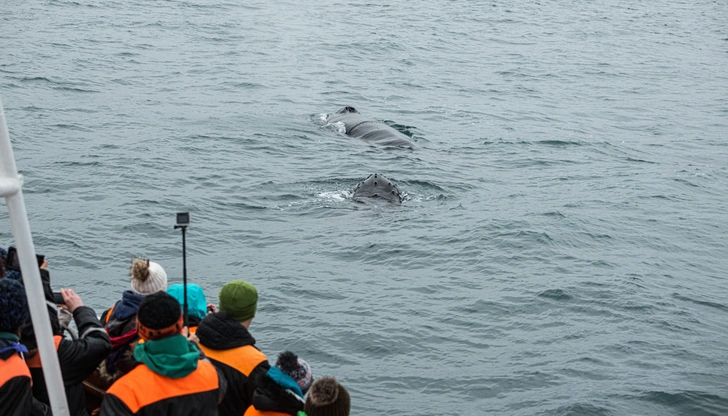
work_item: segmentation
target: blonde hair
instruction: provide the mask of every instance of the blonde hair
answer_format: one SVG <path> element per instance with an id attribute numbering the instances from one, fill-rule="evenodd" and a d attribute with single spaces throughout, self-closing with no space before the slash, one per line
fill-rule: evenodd
<path id="1" fill-rule="evenodd" d="M 131 288 L 134 293 L 144 296 L 161 291 L 166 290 L 168 280 L 167 275 L 162 266 L 155 262 L 145 259 L 134 258 L 130 270 L 131 280 Z"/>
<path id="2" fill-rule="evenodd" d="M 131 278 L 134 280 L 138 280 L 144 282 L 149 278 L 150 274 L 149 270 L 150 266 L 150 260 L 136 258 L 132 260 L 130 272 Z"/>

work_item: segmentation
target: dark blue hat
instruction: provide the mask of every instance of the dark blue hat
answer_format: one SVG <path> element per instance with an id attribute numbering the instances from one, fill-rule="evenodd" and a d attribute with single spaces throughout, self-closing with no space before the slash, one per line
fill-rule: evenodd
<path id="1" fill-rule="evenodd" d="M 16 281 L 6 278 L 0 279 L 0 332 L 6 332 L 15 333 L 24 323 L 28 317 L 29 313 L 25 291 L 23 285 Z"/>

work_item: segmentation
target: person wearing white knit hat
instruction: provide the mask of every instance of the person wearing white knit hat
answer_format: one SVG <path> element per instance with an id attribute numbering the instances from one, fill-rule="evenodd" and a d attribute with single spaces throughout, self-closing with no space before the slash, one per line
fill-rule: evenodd
<path id="1" fill-rule="evenodd" d="M 162 266 L 155 262 L 148 260 L 134 259 L 131 269 L 131 288 L 134 293 L 144 296 L 152 294 L 161 291 L 167 290 L 167 275 Z"/>
<path id="2" fill-rule="evenodd" d="M 143 259 L 133 259 L 130 269 L 131 282 L 130 283 L 131 289 L 123 292 L 121 301 L 116 302 L 113 306 L 101 315 L 101 320 L 112 341 L 112 351 L 105 361 L 100 364 L 98 375 L 104 388 L 108 388 L 114 381 L 133 368 L 136 364 L 132 356 L 134 346 L 138 338 L 136 330 L 136 316 L 139 305 L 146 296 L 159 292 L 164 292 L 167 288 L 167 276 L 165 271 L 158 263 Z"/>

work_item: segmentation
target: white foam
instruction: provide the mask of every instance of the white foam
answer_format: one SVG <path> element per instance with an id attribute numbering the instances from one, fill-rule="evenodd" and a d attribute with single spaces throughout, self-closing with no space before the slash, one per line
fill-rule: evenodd
<path id="1" fill-rule="evenodd" d="M 339 133 L 345 134 L 346 132 L 346 127 L 344 123 L 340 121 L 338 122 L 329 124 L 329 126 L 333 126 Z"/>
<path id="2" fill-rule="evenodd" d="M 338 201 L 343 201 L 350 197 L 349 192 L 345 191 L 333 191 L 331 192 L 325 192 L 318 194 L 318 197 L 326 199 L 330 199 Z"/>

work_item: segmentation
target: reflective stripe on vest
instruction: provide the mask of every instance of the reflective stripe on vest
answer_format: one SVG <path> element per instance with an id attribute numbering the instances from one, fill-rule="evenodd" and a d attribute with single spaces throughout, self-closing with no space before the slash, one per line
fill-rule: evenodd
<path id="1" fill-rule="evenodd" d="M 34 356 L 27 359 L 26 363 L 29 368 L 41 368 L 42 366 L 40 354 L 38 351 Z M 54 338 L 55 348 L 58 352 L 59 345 L 63 337 L 60 335 L 56 335 L 52 338 Z"/>
<path id="2" fill-rule="evenodd" d="M 13 378 L 22 376 L 31 377 L 30 372 L 28 367 L 19 354 L 14 354 L 6 360 L 0 359 L 0 387 Z"/>

